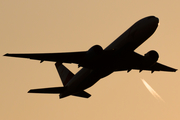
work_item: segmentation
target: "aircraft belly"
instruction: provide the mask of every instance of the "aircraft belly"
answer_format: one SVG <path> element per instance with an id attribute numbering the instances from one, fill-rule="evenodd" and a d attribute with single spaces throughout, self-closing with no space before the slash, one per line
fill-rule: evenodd
<path id="1" fill-rule="evenodd" d="M 89 69 L 87 68 L 83 68 L 74 76 L 70 82 L 66 84 L 67 90 L 62 94 L 65 96 L 70 95 L 74 93 L 76 93 L 80 91 L 82 91 L 92 86 L 93 85 L 99 80 L 104 77 L 105 77 L 110 74 L 115 70 L 109 68 L 112 68 L 109 66 L 105 66 L 107 67 L 101 67 L 94 70 Z"/>
<path id="2" fill-rule="evenodd" d="M 107 76 L 111 74 L 113 71 L 112 69 L 96 69 L 98 70 L 94 70 L 90 73 L 92 74 L 90 74 L 77 86 L 77 90 L 79 91 L 84 90 L 92 86 L 102 78 Z"/>

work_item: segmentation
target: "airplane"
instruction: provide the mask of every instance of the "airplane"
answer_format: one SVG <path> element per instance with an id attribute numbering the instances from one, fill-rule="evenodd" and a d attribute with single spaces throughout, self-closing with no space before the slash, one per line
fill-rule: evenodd
<path id="1" fill-rule="evenodd" d="M 134 50 L 144 42 L 154 33 L 158 26 L 159 20 L 156 16 L 148 16 L 138 21 L 134 24 L 114 41 L 108 46 L 104 49 L 99 45 L 95 45 L 91 47 L 88 51 L 73 52 L 55 53 L 46 53 L 24 54 L 10 54 L 8 53 L 3 56 L 26 58 L 37 60 L 40 60 L 40 64 L 44 61 L 48 61 L 55 62 L 55 65 L 61 79 L 63 86 L 61 87 L 40 88 L 36 89 L 32 89 L 27 92 L 30 93 L 38 93 L 55 94 L 59 94 L 60 99 L 71 95 L 74 96 L 86 98 L 89 98 L 91 95 L 84 90 L 94 85 L 98 81 L 116 71 L 125 71 L 129 72 L 133 69 L 134 70 L 139 70 L 139 72 L 144 70 L 151 71 L 152 74 L 155 71 L 159 71 L 174 72 L 178 70 L 167 66 L 157 62 L 159 57 L 159 55 L 155 50 L 151 50 L 143 55 L 137 54 Z M 73 63 L 78 64 L 78 67 L 83 67 L 74 75 L 68 68 L 63 65 L 63 63 Z"/>

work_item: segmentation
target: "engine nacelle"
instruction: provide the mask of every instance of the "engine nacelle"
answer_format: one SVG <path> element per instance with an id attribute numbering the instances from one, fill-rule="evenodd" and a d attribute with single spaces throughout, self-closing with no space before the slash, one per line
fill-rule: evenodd
<path id="1" fill-rule="evenodd" d="M 86 54 L 86 58 L 85 56 L 86 60 L 90 60 L 94 59 L 100 55 L 102 54 L 103 50 L 103 48 L 99 45 L 95 45 L 89 49 Z"/>
<path id="2" fill-rule="evenodd" d="M 96 67 L 99 63 L 98 58 L 100 58 L 103 52 L 103 48 L 102 47 L 98 45 L 95 45 L 92 47 L 87 51 L 85 56 L 83 60 L 78 66 L 80 67 L 80 66 L 92 69 Z"/>
<path id="3" fill-rule="evenodd" d="M 148 52 L 144 55 L 145 59 L 146 66 L 151 66 L 155 63 L 156 63 L 159 57 L 159 54 L 154 50 L 152 50 Z"/>

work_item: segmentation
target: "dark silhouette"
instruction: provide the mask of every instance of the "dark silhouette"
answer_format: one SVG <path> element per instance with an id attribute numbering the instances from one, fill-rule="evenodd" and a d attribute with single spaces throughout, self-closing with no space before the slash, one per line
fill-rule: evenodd
<path id="1" fill-rule="evenodd" d="M 90 87 L 96 83 L 100 79 L 109 75 L 115 71 L 125 71 L 129 72 L 133 69 L 139 70 L 140 73 L 143 70 L 147 70 L 152 72 L 157 71 L 163 71 L 174 72 L 178 70 L 164 65 L 157 62 L 159 56 L 157 52 L 152 49 L 143 56 L 133 51 L 150 37 L 155 31 L 158 26 L 159 19 L 153 16 L 149 16 L 140 20 L 133 25 L 113 42 L 107 47 L 103 50 L 101 46 L 97 45 L 93 46 L 87 51 L 77 52 L 61 53 L 57 53 L 23 54 L 5 54 L 4 56 L 27 58 L 36 60 L 40 60 L 41 64 L 44 61 L 49 61 L 56 62 L 55 65 L 62 81 L 64 87 L 55 87 L 49 88 L 33 89 L 28 92 L 31 93 L 41 93 L 56 94 L 60 94 L 60 98 L 62 98 L 71 95 L 81 97 L 88 98 L 92 95 L 84 91 L 84 90 Z M 74 75 L 71 71 L 66 68 L 62 63 L 74 63 L 78 64 L 78 67 L 84 67 Z"/>

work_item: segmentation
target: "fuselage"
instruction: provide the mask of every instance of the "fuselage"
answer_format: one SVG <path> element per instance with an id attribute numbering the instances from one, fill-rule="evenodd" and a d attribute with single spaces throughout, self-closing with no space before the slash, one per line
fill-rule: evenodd
<path id="1" fill-rule="evenodd" d="M 145 41 L 153 34 L 158 26 L 159 20 L 159 19 L 153 16 L 149 16 L 138 21 L 127 30 L 121 35 L 113 42 L 103 50 L 106 51 L 110 50 L 114 51 L 112 55 L 106 56 L 105 60 L 102 62 L 101 66 L 94 69 L 83 68 L 78 72 L 75 75 L 66 85 L 67 89 L 62 93 L 60 95 L 61 98 L 83 90 L 88 88 L 95 84 L 97 81 L 106 76 L 114 72 L 114 67 L 112 66 L 115 66 L 117 56 L 125 54 L 129 52 L 132 52 Z M 108 62 L 108 67 L 107 65 Z"/>

